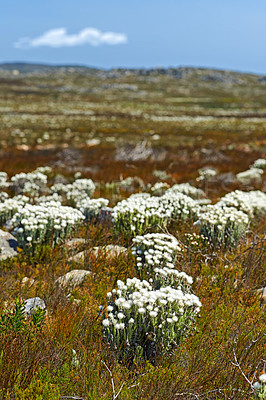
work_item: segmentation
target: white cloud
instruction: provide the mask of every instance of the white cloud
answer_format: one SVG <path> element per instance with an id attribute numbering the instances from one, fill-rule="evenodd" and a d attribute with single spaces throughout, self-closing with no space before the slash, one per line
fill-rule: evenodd
<path id="1" fill-rule="evenodd" d="M 93 46 L 98 46 L 103 44 L 114 45 L 120 44 L 127 43 L 127 36 L 122 33 L 106 32 L 102 32 L 95 28 L 88 27 L 82 30 L 76 34 L 67 34 L 67 30 L 63 28 L 52 29 L 46 32 L 42 35 L 33 39 L 28 37 L 22 38 L 13 44 L 17 48 L 34 48 L 42 46 L 47 46 L 56 48 L 69 46 L 76 46 L 80 45 L 89 44 Z"/>

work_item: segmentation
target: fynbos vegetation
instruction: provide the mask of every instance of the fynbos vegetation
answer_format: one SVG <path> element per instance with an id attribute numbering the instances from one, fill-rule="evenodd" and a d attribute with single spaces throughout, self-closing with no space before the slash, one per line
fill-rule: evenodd
<path id="1" fill-rule="evenodd" d="M 266 214 L 265 173 L 265 88 L 257 76 L 219 72 L 221 79 L 215 80 L 217 71 L 191 69 L 102 71 L 89 69 L 47 69 L 41 72 L 1 70 L 0 105 L 1 109 L 0 212 L 0 399 L 14 400 L 21 399 L 131 399 L 169 400 L 264 399 L 266 394 L 265 359 L 265 218 Z"/>

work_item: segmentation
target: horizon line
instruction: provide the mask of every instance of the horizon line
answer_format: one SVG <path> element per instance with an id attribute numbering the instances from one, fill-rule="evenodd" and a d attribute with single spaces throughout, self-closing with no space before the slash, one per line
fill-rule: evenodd
<path id="1" fill-rule="evenodd" d="M 74 64 L 62 63 L 63 64 L 58 63 L 48 62 L 38 62 L 16 61 L 0 61 L 0 65 L 10 65 L 14 64 L 23 65 L 42 66 L 53 67 L 74 67 L 91 69 L 102 70 L 113 70 L 117 69 L 132 70 L 139 70 L 143 69 L 145 70 L 168 69 L 176 69 L 185 68 L 200 69 L 215 70 L 227 72 L 231 72 L 243 74 L 262 75 L 266 75 L 266 72 L 257 72 L 251 71 L 226 68 L 219 67 L 213 66 L 185 65 L 184 64 L 163 66 L 163 65 L 137 67 L 133 66 L 127 67 L 129 66 L 117 66 L 107 67 L 93 66 L 85 64 L 78 63 Z"/>

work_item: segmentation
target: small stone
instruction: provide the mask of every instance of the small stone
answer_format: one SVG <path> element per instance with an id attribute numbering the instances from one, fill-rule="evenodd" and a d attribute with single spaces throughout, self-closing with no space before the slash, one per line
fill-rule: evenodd
<path id="1" fill-rule="evenodd" d="M 9 233 L 4 231 L 0 229 L 0 260 L 4 260 L 10 257 L 13 257 L 17 255 L 17 241 L 15 237 Z"/>
<path id="2" fill-rule="evenodd" d="M 36 281 L 32 278 L 24 277 L 21 282 L 21 285 L 22 287 L 27 286 L 31 287 L 35 282 Z"/>
<path id="3" fill-rule="evenodd" d="M 107 257 L 113 258 L 119 256 L 120 254 L 124 254 L 128 251 L 127 250 L 125 247 L 117 245 L 106 245 L 108 246 L 104 246 L 94 247 L 92 250 L 92 254 L 98 257 L 101 253 L 106 254 Z"/>
<path id="4" fill-rule="evenodd" d="M 266 287 L 262 288 L 261 288 L 255 291 L 260 295 L 261 304 L 266 304 Z"/>
<path id="5" fill-rule="evenodd" d="M 82 251 L 71 257 L 70 257 L 68 261 L 73 262 L 80 263 L 80 264 L 84 263 L 86 257 L 88 256 L 89 252 L 88 250 L 84 250 L 86 251 Z"/>
<path id="6" fill-rule="evenodd" d="M 93 247 L 92 249 L 83 251 L 78 253 L 72 257 L 69 258 L 69 262 L 70 261 L 78 263 L 84 263 L 85 259 L 90 255 L 97 257 L 102 254 L 109 258 L 113 258 L 119 256 L 120 254 L 124 254 L 128 251 L 125 247 L 116 245 L 109 245 L 105 246 Z"/>
<path id="7" fill-rule="evenodd" d="M 88 276 L 92 273 L 91 272 L 87 270 L 81 270 L 75 269 L 77 270 L 73 270 L 58 278 L 55 282 L 58 286 L 62 289 L 70 288 L 73 289 L 78 286 L 81 285 L 86 278 Z"/>
<path id="8" fill-rule="evenodd" d="M 38 307 L 42 309 L 45 309 L 46 307 L 44 300 L 38 297 L 33 297 L 35 298 L 30 298 L 25 301 L 25 315 L 28 317 L 34 313 Z"/>
<path id="9" fill-rule="evenodd" d="M 80 246 L 86 243 L 86 239 L 82 238 L 74 238 L 65 242 L 63 245 L 67 250 L 74 250 L 78 248 Z"/>

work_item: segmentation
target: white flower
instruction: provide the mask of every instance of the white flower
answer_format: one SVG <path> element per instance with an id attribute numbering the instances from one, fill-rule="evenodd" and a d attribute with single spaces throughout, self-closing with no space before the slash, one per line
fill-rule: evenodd
<path id="1" fill-rule="evenodd" d="M 265 383 L 266 383 L 266 373 L 265 373 L 259 376 L 259 378 L 260 382 Z"/>
<path id="2" fill-rule="evenodd" d="M 156 318 L 158 314 L 156 311 L 150 311 L 149 315 L 153 318 Z"/>
<path id="3" fill-rule="evenodd" d="M 259 391 L 261 387 L 261 384 L 259 382 L 255 382 L 253 386 L 253 387 L 255 391 Z"/>
<path id="4" fill-rule="evenodd" d="M 105 326 L 103 327 L 107 327 L 110 326 L 110 322 L 109 319 L 104 319 L 102 322 L 102 324 Z"/>

